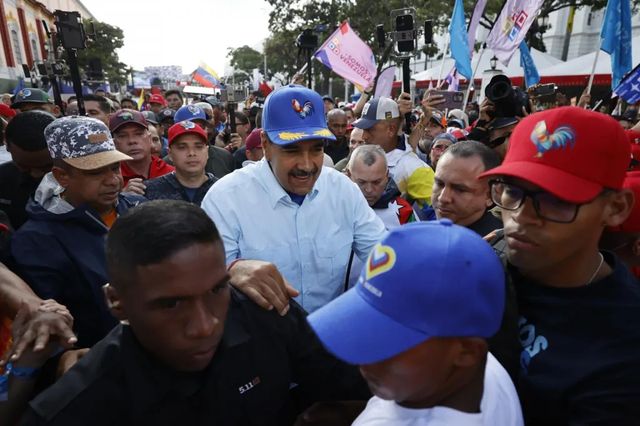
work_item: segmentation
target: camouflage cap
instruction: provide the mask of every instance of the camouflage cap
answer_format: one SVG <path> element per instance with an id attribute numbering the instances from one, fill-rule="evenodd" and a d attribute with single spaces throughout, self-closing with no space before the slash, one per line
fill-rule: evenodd
<path id="1" fill-rule="evenodd" d="M 93 118 L 82 116 L 70 116 L 57 119 L 45 128 L 44 133 L 50 155 L 54 159 L 60 159 L 74 167 L 83 170 L 94 170 L 121 161 L 132 160 L 129 156 L 117 151 L 109 130 L 102 121 Z"/>
<path id="2" fill-rule="evenodd" d="M 19 91 L 15 96 L 11 105 L 11 108 L 17 108 L 19 109 L 21 105 L 28 103 L 51 103 L 50 99 L 47 93 L 41 89 L 33 88 L 26 88 Z"/>

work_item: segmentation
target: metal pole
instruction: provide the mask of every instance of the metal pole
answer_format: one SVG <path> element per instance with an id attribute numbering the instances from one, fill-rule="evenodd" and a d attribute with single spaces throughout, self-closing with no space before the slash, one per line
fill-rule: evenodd
<path id="1" fill-rule="evenodd" d="M 349 103 L 348 98 L 349 100 L 349 81 L 345 80 L 344 81 L 344 99 L 345 103 Z"/>
<path id="2" fill-rule="evenodd" d="M 589 79 L 586 91 L 586 93 L 590 94 L 594 78 L 595 71 L 596 67 L 599 57 L 600 52 L 600 48 L 596 49 L 596 53 L 592 67 L 591 73 Z"/>
<path id="3" fill-rule="evenodd" d="M 439 89 L 440 87 L 442 77 L 442 73 L 444 68 L 444 64 L 447 52 L 449 48 L 449 38 L 447 35 L 445 43 L 445 48 L 442 57 L 441 65 L 440 69 L 436 88 Z"/>
<path id="4" fill-rule="evenodd" d="M 411 94 L 411 77 L 410 58 L 406 57 L 402 59 L 403 90 L 403 92 Z M 411 119 L 411 113 L 409 112 L 405 114 L 406 128 L 406 133 L 409 134 L 411 133 L 411 125 L 410 127 L 411 122 L 410 117 Z"/>
<path id="5" fill-rule="evenodd" d="M 471 87 L 474 87 L 474 79 L 480 64 L 482 57 L 484 53 L 485 49 L 484 44 L 478 55 L 478 60 L 474 69 L 466 91 L 465 94 L 464 99 L 463 106 L 462 110 L 465 111 L 468 103 L 470 91 Z"/>
<path id="6" fill-rule="evenodd" d="M 67 55 L 69 68 L 71 75 L 74 89 L 77 99 L 78 111 L 78 115 L 83 116 L 86 114 L 83 98 L 82 89 L 81 77 L 80 76 L 77 59 L 77 53 L 76 49 L 67 49 Z"/>

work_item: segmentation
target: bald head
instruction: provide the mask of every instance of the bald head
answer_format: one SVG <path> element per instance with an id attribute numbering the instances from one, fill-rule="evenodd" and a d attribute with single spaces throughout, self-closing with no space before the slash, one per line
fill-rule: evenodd
<path id="1" fill-rule="evenodd" d="M 387 170 L 387 160 L 386 155 L 383 149 L 376 145 L 363 145 L 357 147 L 352 153 L 346 169 L 351 171 L 354 166 L 361 164 L 367 167 L 369 167 L 380 161 L 384 169 Z"/>
<path id="2" fill-rule="evenodd" d="M 344 140 L 345 138 L 347 126 L 347 116 L 345 112 L 340 109 L 331 109 L 327 114 L 327 124 L 332 133 L 335 135 L 338 140 Z"/>

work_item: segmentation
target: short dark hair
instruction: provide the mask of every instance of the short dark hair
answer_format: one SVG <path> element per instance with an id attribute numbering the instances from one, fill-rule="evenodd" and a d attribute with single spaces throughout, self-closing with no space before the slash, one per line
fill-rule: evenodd
<path id="1" fill-rule="evenodd" d="M 485 170 L 486 171 L 498 167 L 501 162 L 499 155 L 492 149 L 480 142 L 474 141 L 460 141 L 450 146 L 443 155 L 451 155 L 457 158 L 470 158 L 477 155 L 482 160 Z"/>
<path id="2" fill-rule="evenodd" d="M 109 114 L 111 111 L 111 105 L 107 98 L 103 96 L 92 94 L 86 94 L 88 95 L 83 95 L 83 99 L 85 102 L 88 101 L 93 101 L 98 103 L 100 110 L 104 113 Z"/>
<path id="3" fill-rule="evenodd" d="M 48 112 L 36 110 L 19 113 L 7 124 L 5 131 L 5 140 L 8 145 L 15 145 L 25 151 L 33 152 L 47 149 L 46 140 L 44 134 L 44 129 L 55 120 L 54 116 Z"/>
<path id="4" fill-rule="evenodd" d="M 255 119 L 255 127 L 253 128 L 262 128 L 262 121 L 263 111 L 261 108 L 257 113 Z"/>
<path id="5" fill-rule="evenodd" d="M 142 203 L 117 219 L 108 234 L 106 245 L 107 268 L 112 285 L 127 285 L 135 276 L 137 267 L 142 266 L 157 264 L 184 249 L 196 244 L 222 244 L 221 237 L 214 223 L 201 208 L 188 202 L 172 200 L 157 200 Z"/>
<path id="6" fill-rule="evenodd" d="M 235 118 L 237 121 L 243 124 L 250 124 L 250 123 L 249 119 L 245 113 L 239 111 L 235 111 L 237 112 L 234 112 Z"/>
<path id="7" fill-rule="evenodd" d="M 165 99 L 169 97 L 171 95 L 176 95 L 182 100 L 183 100 L 183 96 L 181 92 L 178 90 L 173 89 L 171 90 L 166 91 L 164 95 Z"/>

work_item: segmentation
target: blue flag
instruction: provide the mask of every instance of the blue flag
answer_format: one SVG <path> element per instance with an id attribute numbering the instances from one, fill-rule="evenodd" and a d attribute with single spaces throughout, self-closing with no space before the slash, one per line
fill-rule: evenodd
<path id="1" fill-rule="evenodd" d="M 615 89 L 620 83 L 624 75 L 630 71 L 632 67 L 631 18 L 631 7 L 630 0 L 609 0 L 607 5 L 601 33 L 601 50 L 607 52 L 611 57 L 612 79 L 612 89 Z"/>
<path id="2" fill-rule="evenodd" d="M 624 100 L 629 104 L 634 104 L 640 101 L 640 65 L 637 65 L 628 75 L 624 77 L 620 84 L 614 89 L 614 94 L 618 96 Z"/>
<path id="3" fill-rule="evenodd" d="M 527 88 L 539 83 L 540 77 L 532 57 L 531 57 L 529 49 L 524 39 L 519 45 L 520 53 L 520 64 L 524 71 L 524 75 L 525 81 Z"/>
<path id="4" fill-rule="evenodd" d="M 18 79 L 18 83 L 13 90 L 11 94 L 15 96 L 19 92 L 26 87 L 24 80 L 22 77 L 19 77 Z"/>
<path id="5" fill-rule="evenodd" d="M 455 61 L 455 65 L 459 73 L 469 80 L 471 80 L 473 72 L 472 72 L 470 51 L 468 45 L 468 36 L 465 23 L 463 4 L 463 0 L 456 0 L 449 28 L 450 36 L 451 56 Z"/>

